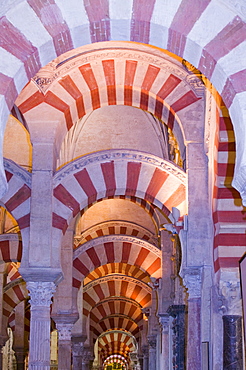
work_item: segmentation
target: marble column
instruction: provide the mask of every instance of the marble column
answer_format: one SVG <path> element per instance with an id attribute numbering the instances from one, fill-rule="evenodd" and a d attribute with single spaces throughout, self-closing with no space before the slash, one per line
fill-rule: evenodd
<path id="1" fill-rule="evenodd" d="M 202 354 L 201 333 L 201 287 L 202 273 L 201 268 L 197 267 L 190 267 L 184 270 L 184 282 L 188 290 L 189 295 L 188 302 L 188 325 L 187 348 L 187 369 L 192 370 L 202 369 L 202 359 L 201 352 Z"/>
<path id="2" fill-rule="evenodd" d="M 172 327 L 173 333 L 173 368 L 175 369 L 184 370 L 185 368 L 185 305 L 171 305 L 168 310 L 168 314 L 173 317 Z"/>
<path id="3" fill-rule="evenodd" d="M 148 336 L 149 354 L 149 369 L 152 370 L 156 370 L 156 354 L 157 336 L 155 335 L 150 335 Z"/>
<path id="4" fill-rule="evenodd" d="M 243 369 L 243 361 L 242 338 L 242 317 L 237 315 L 224 315 L 223 318 L 223 369 L 227 370 L 238 370 Z"/>
<path id="5" fill-rule="evenodd" d="M 50 370 L 50 311 L 51 299 L 55 291 L 56 285 L 52 282 L 32 282 L 28 281 L 27 284 L 27 289 L 29 290 L 31 299 L 30 300 L 31 307 L 30 336 L 29 361 L 29 370 Z"/>

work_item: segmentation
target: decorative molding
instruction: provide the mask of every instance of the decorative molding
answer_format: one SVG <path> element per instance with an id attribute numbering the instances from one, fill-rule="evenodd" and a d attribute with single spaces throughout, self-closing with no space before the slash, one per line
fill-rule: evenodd
<path id="1" fill-rule="evenodd" d="M 56 289 L 56 287 L 55 283 L 51 282 L 34 282 L 28 281 L 26 284 L 27 289 L 29 290 L 31 299 L 30 298 L 31 307 L 34 306 L 44 306 L 49 307 L 52 303 L 51 299 Z"/>
<path id="2" fill-rule="evenodd" d="M 157 56 L 153 50 L 146 50 L 146 51 L 124 46 L 117 43 L 119 45 L 113 47 L 108 44 L 106 49 L 101 48 L 90 50 L 85 50 L 85 48 L 81 48 L 82 51 L 73 56 L 71 52 L 69 57 L 59 62 L 60 57 L 49 63 L 38 72 L 32 79 L 42 92 L 45 93 L 54 81 L 70 73 L 74 69 L 86 64 L 110 59 L 133 60 L 157 66 L 175 75 L 184 80 L 187 74 L 178 64 L 173 61 L 164 53 L 158 55 Z"/>
<path id="3" fill-rule="evenodd" d="M 135 278 L 126 276 L 122 274 L 116 274 L 118 273 L 115 274 L 107 275 L 103 277 L 96 279 L 88 283 L 84 286 L 83 290 L 84 294 L 86 292 L 96 285 L 104 283 L 108 281 L 126 281 L 130 283 L 132 283 L 139 286 L 146 291 L 151 294 L 152 290 L 152 288 L 147 284 Z"/>
<path id="4" fill-rule="evenodd" d="M 132 150 L 122 150 L 113 149 L 109 150 L 104 150 L 97 153 L 93 153 L 79 158 L 63 167 L 58 171 L 56 173 L 54 177 L 54 188 L 60 184 L 63 180 L 63 179 L 69 175 L 73 175 L 84 168 L 96 163 L 101 164 L 112 160 L 116 162 L 119 161 L 126 160 L 126 161 L 147 163 L 155 166 L 168 173 L 173 176 L 177 177 L 182 183 L 186 185 L 187 179 L 186 173 L 177 166 L 171 162 L 150 154 L 148 153 Z"/>
<path id="5" fill-rule="evenodd" d="M 19 241 L 19 243 L 22 239 L 20 234 L 16 233 L 4 233 L 6 234 L 1 234 L 0 237 L 0 242 L 5 241 Z"/>
<path id="6" fill-rule="evenodd" d="M 148 236 L 149 238 L 148 242 L 154 244 L 157 248 L 158 242 L 158 237 L 156 236 L 150 231 L 142 226 L 132 222 L 123 221 L 117 220 L 113 220 L 115 221 L 106 221 L 95 225 L 87 229 L 80 234 L 82 235 L 77 235 L 74 237 L 76 248 L 78 248 L 80 244 L 83 244 L 87 242 L 86 237 L 86 236 L 91 235 L 97 231 L 98 230 L 102 230 L 106 229 L 110 227 L 126 227 L 124 228 L 129 229 L 132 231 L 133 228 L 138 230 L 141 233 Z M 126 235 L 131 236 L 131 234 L 123 234 L 121 235 Z M 147 211 L 146 207 L 145 210 Z"/>
<path id="7" fill-rule="evenodd" d="M 241 296 L 240 281 L 238 280 L 231 280 L 229 281 L 221 281 L 220 286 L 220 290 L 222 297 L 222 305 L 220 308 L 223 314 L 230 315 L 241 315 L 242 317 L 242 301 Z"/>
<path id="8" fill-rule="evenodd" d="M 32 174 L 27 171 L 21 167 L 19 166 L 11 160 L 9 159 L 3 158 L 4 169 L 9 172 L 18 177 L 27 185 L 30 187 L 31 187 L 32 179 Z"/>
<path id="9" fill-rule="evenodd" d="M 143 248 L 145 248 L 156 255 L 157 257 L 161 258 L 161 250 L 147 241 L 145 241 L 139 238 L 125 235 L 107 235 L 109 236 L 104 236 L 93 239 L 79 246 L 79 247 L 74 250 L 73 255 L 73 259 L 74 259 L 78 258 L 81 254 L 87 252 L 85 251 L 93 247 L 95 247 L 94 248 L 105 243 L 112 242 L 126 242 L 137 245 Z"/>
<path id="10" fill-rule="evenodd" d="M 201 268 L 197 267 L 191 267 L 189 268 L 185 268 L 182 273 L 184 282 L 185 285 L 188 290 L 189 296 L 190 299 L 195 298 L 200 298 L 201 296 L 202 277 L 202 273 Z"/>
<path id="11" fill-rule="evenodd" d="M 56 327 L 58 331 L 58 340 L 61 341 L 70 341 L 71 339 L 71 331 L 73 327 L 74 324 L 70 324 L 66 323 L 62 322 L 64 323 L 56 323 Z"/>
<path id="12" fill-rule="evenodd" d="M 157 340 L 157 339 L 156 335 L 150 335 L 147 337 L 149 348 L 153 350 L 156 350 Z"/>

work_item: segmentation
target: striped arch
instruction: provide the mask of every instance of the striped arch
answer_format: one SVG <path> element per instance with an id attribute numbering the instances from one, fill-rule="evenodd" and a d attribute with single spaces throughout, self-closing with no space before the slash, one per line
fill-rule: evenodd
<path id="1" fill-rule="evenodd" d="M 147 307 L 151 302 L 151 288 L 146 284 L 134 278 L 130 278 L 120 274 L 112 274 L 93 281 L 85 286 L 83 290 L 83 300 L 84 298 L 83 315 L 88 316 L 94 306 L 100 302 L 100 301 L 112 296 L 117 297 L 126 297 L 129 299 L 135 300 L 141 307 Z"/>
<path id="2" fill-rule="evenodd" d="M 79 245 L 96 238 L 102 236 L 113 235 L 118 234 L 132 236 L 136 236 L 141 239 L 148 241 L 156 246 L 158 245 L 158 240 L 156 235 L 145 228 L 135 223 L 124 221 L 106 221 L 91 227 L 83 232 L 81 234 L 80 241 Z"/>
<path id="3" fill-rule="evenodd" d="M 31 122 L 33 114 L 38 115 L 39 109 L 49 110 L 53 117 L 56 116 L 63 121 L 63 128 L 61 132 L 63 136 L 72 126 L 76 122 L 86 114 L 106 105 L 126 105 L 140 108 L 153 114 L 167 124 L 173 131 L 179 143 L 181 153 L 184 153 L 184 140 L 182 130 L 186 131 L 186 140 L 190 139 L 187 125 L 184 114 L 191 107 L 195 111 L 203 111 L 200 101 L 203 95 L 203 88 L 194 89 L 194 85 L 189 85 L 188 73 L 180 64 L 171 62 L 171 57 L 167 58 L 165 53 L 156 51 L 139 46 L 135 49 L 133 44 L 116 46 L 110 43 L 106 51 L 100 48 L 87 52 L 90 56 L 82 57 L 86 49 L 82 48 L 65 55 L 62 63 L 55 60 L 39 72 L 19 96 L 16 104 L 31 130 Z M 51 76 L 49 85 L 45 79 L 47 73 Z M 56 67 L 54 72 L 54 63 Z"/>
<path id="4" fill-rule="evenodd" d="M 16 280 L 16 281 L 5 286 L 3 296 L 3 319 L 6 326 L 7 327 L 8 320 L 13 310 L 16 306 L 20 302 L 29 298 L 28 292 L 26 288 L 26 283 L 21 279 Z"/>
<path id="5" fill-rule="evenodd" d="M 180 209 L 182 215 L 186 214 L 186 186 L 187 176 L 185 172 L 172 163 L 152 155 L 137 151 L 131 150 L 110 150 L 88 155 L 78 159 L 67 165 L 57 172 L 54 178 L 54 202 L 53 227 L 65 232 L 71 219 L 77 215 L 79 211 L 89 204 L 106 196 L 122 195 L 133 196 L 140 198 L 152 203 L 163 211 L 164 214 L 169 215 L 171 207 L 176 207 Z"/>
<path id="6" fill-rule="evenodd" d="M 21 276 L 18 269 L 19 266 L 14 262 L 15 263 L 9 263 L 6 270 L 7 276 L 7 283 L 11 282 L 17 279 L 21 278 Z"/>
<path id="7" fill-rule="evenodd" d="M 129 331 L 137 338 L 139 333 L 141 329 L 131 318 L 127 317 L 125 317 L 122 315 L 117 314 L 116 316 L 111 315 L 102 319 L 98 324 L 91 323 L 90 328 L 90 332 L 93 333 L 93 343 L 95 343 L 98 336 L 102 333 L 112 328 L 120 330 L 121 329 L 123 329 Z M 119 324 L 120 318 L 123 322 L 125 318 L 125 321 L 122 326 L 119 326 Z"/>
<path id="8" fill-rule="evenodd" d="M 136 302 L 132 300 L 120 297 L 121 298 L 111 297 L 113 298 L 101 301 L 91 310 L 90 315 L 90 326 L 93 333 L 94 342 L 98 336 L 111 328 L 119 329 L 123 329 L 130 332 L 137 338 L 143 326 L 143 316 L 140 305 Z"/>
<path id="9" fill-rule="evenodd" d="M 126 358 L 129 358 L 129 353 L 131 352 L 135 352 L 136 350 L 136 340 L 129 332 L 114 330 L 103 333 L 98 339 L 98 343 L 99 353 L 102 360 L 103 361 L 109 356 L 113 354 L 118 354 L 122 355 Z"/>
<path id="10" fill-rule="evenodd" d="M 103 365 L 104 367 L 113 363 L 118 363 L 122 365 L 124 370 L 127 368 L 127 361 L 124 356 L 117 354 L 112 355 L 108 356 L 106 360 L 105 360 Z"/>
<path id="11" fill-rule="evenodd" d="M 139 205 L 141 207 L 153 218 L 153 222 L 154 222 L 157 229 L 159 229 L 160 223 L 159 218 L 156 212 L 156 207 L 151 204 L 151 203 L 144 200 L 136 197 L 134 196 L 119 196 L 113 195 L 115 196 L 104 197 L 103 199 L 123 199 L 128 200 L 134 203 Z M 101 201 L 102 199 L 100 199 L 88 205 L 83 209 L 81 210 L 80 214 L 81 216 L 91 207 L 96 203 Z"/>
<path id="12" fill-rule="evenodd" d="M 22 252 L 22 241 L 20 240 L 20 236 L 17 234 L 13 234 L 7 233 L 9 234 L 1 234 L 0 237 L 0 261 L 2 261 L 6 263 L 9 262 L 21 262 Z"/>
<path id="13" fill-rule="evenodd" d="M 82 281 L 88 274 L 98 267 L 110 263 L 124 263 L 137 267 L 150 276 L 157 278 L 161 278 L 161 251 L 146 241 L 144 241 L 135 237 L 119 236 L 115 235 L 116 236 L 106 236 L 97 238 L 82 245 L 74 251 L 73 272 L 73 286 L 79 288 Z"/>
<path id="14" fill-rule="evenodd" d="M 113 262 L 115 263 L 111 263 L 104 265 L 98 267 L 86 276 L 84 280 L 84 284 L 86 284 L 89 282 L 101 277 L 105 275 L 117 273 L 126 275 L 127 276 L 131 276 L 142 281 L 146 283 L 150 282 L 150 277 L 148 273 L 141 270 L 139 267 L 125 263 L 119 263 Z"/>
<path id="15" fill-rule="evenodd" d="M 210 79 L 224 100 L 229 109 L 237 135 L 238 146 L 243 148 L 243 139 L 245 135 L 240 135 L 245 115 L 244 105 L 245 83 L 245 73 L 244 64 L 239 62 L 245 60 L 245 23 L 243 11 L 234 2 L 210 1 L 197 2 L 192 8 L 192 16 L 188 17 L 190 4 L 184 0 L 178 0 L 165 4 L 160 0 L 152 0 L 142 12 L 142 2 L 138 0 L 122 3 L 120 12 L 115 2 L 110 0 L 97 4 L 96 10 L 94 1 L 84 2 L 73 0 L 73 7 L 69 0 L 65 0 L 61 2 L 52 1 L 52 5 L 48 7 L 46 3 L 23 0 L 6 7 L 0 23 L 1 47 L 0 58 L 6 62 L 0 67 L 1 91 L 1 121 L 5 122 L 16 98 L 21 89 L 38 70 L 59 55 L 76 47 L 96 42 L 108 40 L 129 40 L 149 44 L 166 49 L 188 60 Z M 240 187 L 237 177 L 243 164 L 243 155 L 237 157 L 235 183 Z M 20 19 L 26 19 L 30 28 L 23 28 Z M 208 23 L 217 26 L 208 29 Z M 46 19 L 52 19 L 52 26 Z M 42 18 L 44 11 L 47 16 Z M 7 71 L 4 66 L 9 66 Z"/>
<path id="16" fill-rule="evenodd" d="M 4 166 L 7 180 L 8 184 L 8 190 L 5 194 L 1 199 L 1 202 L 7 210 L 16 220 L 18 224 L 21 231 L 26 228 L 30 227 L 30 207 L 31 185 L 31 174 L 10 160 L 4 159 Z"/>

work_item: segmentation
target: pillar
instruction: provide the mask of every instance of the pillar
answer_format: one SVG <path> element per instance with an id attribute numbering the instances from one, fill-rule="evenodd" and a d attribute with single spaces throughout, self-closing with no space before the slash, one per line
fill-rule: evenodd
<path id="1" fill-rule="evenodd" d="M 24 370 L 25 368 L 25 359 L 27 352 L 27 346 L 25 342 L 25 321 L 24 323 L 25 317 L 25 301 L 21 301 L 15 308 L 15 324 L 14 339 L 13 348 L 15 352 L 15 354 L 17 365 L 17 370 Z"/>
<path id="2" fill-rule="evenodd" d="M 29 370 L 50 370 L 50 311 L 51 299 L 55 290 L 56 285 L 52 282 L 27 282 L 27 289 L 29 290 L 31 299 L 30 300 L 31 307 L 30 336 L 29 361 Z"/>
<path id="3" fill-rule="evenodd" d="M 149 350 L 148 345 L 144 345 L 142 346 L 143 362 L 143 369 L 141 370 L 149 370 Z"/>
<path id="4" fill-rule="evenodd" d="M 202 350 L 201 339 L 201 279 L 202 281 L 201 274 L 202 273 L 201 268 L 190 267 L 185 269 L 184 274 L 184 282 L 188 290 L 189 297 L 188 300 L 188 325 L 187 348 L 187 369 L 192 370 L 202 369 L 202 358 L 201 354 Z"/>
<path id="5" fill-rule="evenodd" d="M 221 285 L 222 289 L 221 288 L 224 303 L 223 307 L 224 311 L 223 320 L 223 369 L 227 370 L 235 370 L 244 368 L 243 358 L 242 323 L 242 305 L 240 289 L 240 283 L 238 279 L 229 279 L 232 277 L 227 275 L 228 276 L 221 276 L 228 281 L 224 280 Z"/>
<path id="6" fill-rule="evenodd" d="M 243 369 L 243 362 L 242 339 L 242 317 L 237 315 L 224 315 L 223 318 L 223 369 L 228 369 L 232 370 Z"/>
<path id="7" fill-rule="evenodd" d="M 83 342 L 82 337 L 73 336 L 72 339 L 72 359 L 73 369 L 76 370 L 82 370 L 82 358 L 83 346 Z"/>
<path id="8" fill-rule="evenodd" d="M 89 370 L 90 366 L 90 362 L 91 362 L 93 358 L 91 348 L 88 346 L 84 345 L 82 351 L 82 370 Z"/>
<path id="9" fill-rule="evenodd" d="M 184 370 L 185 368 L 185 305 L 173 305 L 169 307 L 168 311 L 169 315 L 173 317 L 172 327 L 173 333 L 173 357 L 172 361 L 174 370 L 175 369 Z"/>
<path id="10" fill-rule="evenodd" d="M 149 370 L 156 370 L 156 354 L 157 336 L 155 335 L 150 335 L 148 336 L 149 354 Z"/>
<path id="11" fill-rule="evenodd" d="M 168 314 L 159 314 L 159 320 L 162 330 L 162 343 L 161 362 L 161 369 L 164 370 L 169 370 L 169 356 L 170 352 L 169 339 L 169 318 Z"/>
<path id="12" fill-rule="evenodd" d="M 78 316 L 77 314 L 65 314 L 61 315 L 57 315 L 57 316 L 52 315 L 53 320 L 55 321 L 57 330 L 58 332 L 58 369 L 61 370 L 67 370 L 71 368 L 71 360 L 72 356 L 71 344 L 72 346 L 71 339 L 71 331 L 75 321 L 77 320 Z"/>

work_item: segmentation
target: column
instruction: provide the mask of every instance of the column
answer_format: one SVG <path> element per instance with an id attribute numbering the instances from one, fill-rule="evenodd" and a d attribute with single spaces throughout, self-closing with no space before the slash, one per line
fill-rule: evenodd
<path id="1" fill-rule="evenodd" d="M 192 370 L 202 369 L 201 344 L 201 279 L 201 268 L 197 267 L 190 267 L 185 269 L 183 274 L 184 278 L 184 282 L 188 290 L 189 297 L 188 300 L 188 327 L 187 350 L 187 369 Z"/>
<path id="2" fill-rule="evenodd" d="M 30 337 L 29 360 L 29 370 L 46 370 L 50 369 L 50 311 L 51 299 L 55 290 L 56 286 L 53 282 L 27 282 L 27 289 L 29 290 L 31 299 L 30 300 L 31 308 Z"/>
<path id="3" fill-rule="evenodd" d="M 223 318 L 223 369 L 239 370 L 243 368 L 243 361 L 242 338 L 242 316 L 234 315 L 224 315 Z"/>
<path id="4" fill-rule="evenodd" d="M 25 301 L 21 301 L 15 308 L 15 324 L 14 339 L 13 348 L 15 352 L 15 354 L 17 365 L 17 369 L 20 370 L 24 370 L 25 368 L 25 359 L 27 352 L 27 345 L 25 345 L 25 334 L 24 336 L 25 329 L 24 325 L 26 324 L 24 323 L 25 317 Z"/>
<path id="5" fill-rule="evenodd" d="M 2 369 L 3 363 L 3 348 L 8 338 L 6 331 L 6 329 L 3 324 L 3 288 L 5 277 L 5 273 L 7 264 L 3 263 L 4 264 L 0 264 L 0 369 Z"/>
<path id="6" fill-rule="evenodd" d="M 169 337 L 169 318 L 168 314 L 159 314 L 159 320 L 162 330 L 162 344 L 161 363 L 161 369 L 164 370 L 169 370 L 169 358 L 170 354 Z"/>
<path id="7" fill-rule="evenodd" d="M 149 350 L 148 345 L 144 345 L 142 346 L 143 362 L 143 370 L 149 370 Z"/>
<path id="8" fill-rule="evenodd" d="M 184 370 L 185 368 L 185 305 L 173 305 L 169 307 L 168 311 L 169 315 L 173 317 L 174 318 L 172 323 L 173 337 L 173 361 L 172 361 L 174 370 L 175 369 Z"/>
<path id="9" fill-rule="evenodd" d="M 66 370 L 71 368 L 71 331 L 75 321 L 77 321 L 78 315 L 76 314 L 65 314 L 63 315 L 55 315 L 57 316 L 52 315 L 52 317 L 56 324 L 56 326 L 58 333 L 58 369 L 61 370 Z"/>
<path id="10" fill-rule="evenodd" d="M 223 304 L 224 314 L 222 318 L 223 320 L 223 369 L 230 369 L 232 370 L 243 369 L 243 354 L 242 331 L 242 306 L 240 290 L 240 282 L 237 280 L 229 280 L 222 283 Z"/>
<path id="11" fill-rule="evenodd" d="M 152 370 L 156 370 L 156 352 L 157 336 L 155 335 L 149 335 L 147 339 L 148 339 L 149 351 L 149 369 Z"/>
<path id="12" fill-rule="evenodd" d="M 77 337 L 73 336 L 72 339 L 72 357 L 73 369 L 76 370 L 82 370 L 82 359 L 83 345 L 83 341 L 84 341 L 82 337 Z"/>
<path id="13" fill-rule="evenodd" d="M 84 344 L 82 351 L 82 370 L 89 370 L 89 368 L 90 362 L 91 362 L 93 358 L 91 348 L 89 346 L 85 346 Z"/>

